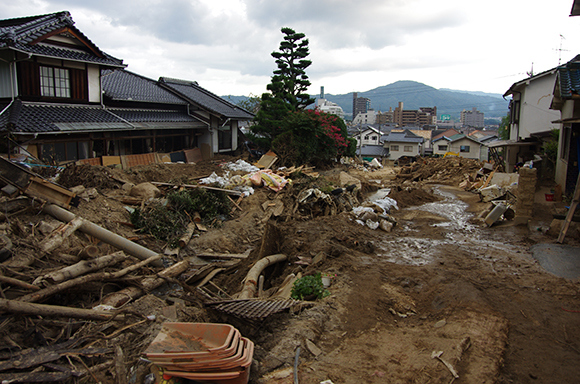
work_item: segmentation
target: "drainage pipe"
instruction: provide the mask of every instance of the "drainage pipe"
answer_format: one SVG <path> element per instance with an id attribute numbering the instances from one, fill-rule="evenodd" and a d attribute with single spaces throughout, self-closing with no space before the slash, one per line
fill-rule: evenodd
<path id="1" fill-rule="evenodd" d="M 265 257 L 261 259 L 251 268 L 246 277 L 244 281 L 244 286 L 238 298 L 241 299 L 245 299 L 254 298 L 256 294 L 257 290 L 258 280 L 261 273 L 264 269 L 270 265 L 286 260 L 287 256 L 284 254 L 276 254 Z"/>
<path id="2" fill-rule="evenodd" d="M 79 230 L 102 241 L 126 252 L 131 255 L 143 260 L 147 259 L 158 254 L 159 253 L 153 251 L 99 226 L 89 221 L 79 217 L 68 211 L 54 204 L 46 204 L 43 209 L 43 212 L 47 213 L 64 222 L 70 222 L 76 218 L 80 219 L 82 223 Z M 162 267 L 163 265 L 161 260 L 157 260 L 151 263 L 151 264 L 157 267 Z"/>

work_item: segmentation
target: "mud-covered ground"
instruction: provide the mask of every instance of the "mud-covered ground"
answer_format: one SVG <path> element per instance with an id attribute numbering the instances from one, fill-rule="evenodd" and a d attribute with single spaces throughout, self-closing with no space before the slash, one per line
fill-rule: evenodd
<path id="1" fill-rule="evenodd" d="M 479 195 L 458 189 L 459 182 L 479 168 L 479 164 L 458 158 L 433 160 L 416 171 L 413 178 L 396 178 L 394 169 L 367 171 L 347 167 L 321 172 L 321 179 L 299 179 L 278 193 L 261 188 L 242 200 L 232 219 L 195 237 L 177 258 L 202 263 L 195 255 L 204 252 L 237 253 L 251 252 L 248 258 L 212 278 L 212 283 L 233 297 L 240 290 L 247 271 L 264 252 L 287 254 L 288 261 L 266 268 L 264 290 L 275 290 L 290 273 L 312 274 L 320 271 L 333 275 L 329 296 L 298 312 L 274 314 L 260 323 L 245 321 L 207 309 L 176 284 L 137 300 L 126 308 L 143 315 L 158 314 L 157 320 L 134 326 L 119 339 L 107 338 L 103 345 L 118 343 L 124 347 L 126 364 L 133 369 L 133 382 L 140 382 L 149 365 L 138 359 L 163 321 L 163 310 L 183 294 L 176 317 L 180 321 L 211 321 L 231 323 L 256 344 L 251 374 L 251 383 L 294 383 L 293 367 L 298 353 L 298 382 L 315 384 L 327 380 L 337 383 L 565 383 L 578 381 L 580 300 L 578 281 L 559 278 L 545 271 L 531 256 L 530 245 L 544 242 L 553 243 L 556 239 L 543 234 L 550 221 L 552 205 L 540 205 L 529 226 L 514 226 L 508 221 L 489 228 L 481 225 L 490 204 L 479 202 Z M 124 184 L 148 181 L 191 183 L 198 177 L 221 171 L 220 160 L 193 165 L 173 164 L 138 167 L 126 172 L 115 169 L 84 170 L 59 183 L 97 188 L 98 194 L 71 211 L 125 237 L 135 236 L 122 201 Z M 308 185 L 337 184 L 341 170 L 362 181 L 361 202 L 380 188 L 388 188 L 400 207 L 390 212 L 398 221 L 392 233 L 370 229 L 356 222 L 348 212 L 327 216 L 304 215 L 292 209 L 297 193 Z M 14 325 L 2 324 L 3 336 L 12 335 L 12 342 L 25 344 L 25 338 L 17 336 L 37 321 L 12 319 Z M 48 216 L 23 214 L 16 219 L 25 232 L 40 219 L 51 220 Z M 108 334 L 92 322 L 77 330 L 80 336 Z M 165 245 L 145 237 L 137 241 L 160 253 Z M 272 216 L 263 208 L 280 202 L 285 206 L 281 215 Z M 79 249 L 88 241 L 82 235 L 66 246 Z M 296 262 L 322 254 L 319 264 L 304 265 Z M 85 293 L 86 307 L 104 292 Z M 578 246 L 578 232 L 569 232 L 566 242 Z M 103 372 L 100 380 L 113 382 L 111 373 Z M 20 248 L 23 253 L 31 252 L 24 239 Z M 17 271 L 23 280 L 31 269 Z M 75 305 L 82 302 L 77 292 Z"/>

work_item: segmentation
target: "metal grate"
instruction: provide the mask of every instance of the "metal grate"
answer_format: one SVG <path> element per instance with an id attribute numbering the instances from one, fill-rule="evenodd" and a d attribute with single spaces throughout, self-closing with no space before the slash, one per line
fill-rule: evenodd
<path id="1" fill-rule="evenodd" d="M 300 301 L 291 299 L 283 300 L 270 300 L 248 299 L 244 299 L 242 300 L 235 300 L 207 303 L 206 304 L 219 311 L 246 319 L 263 319 L 271 315 L 290 308 L 302 302 Z"/>

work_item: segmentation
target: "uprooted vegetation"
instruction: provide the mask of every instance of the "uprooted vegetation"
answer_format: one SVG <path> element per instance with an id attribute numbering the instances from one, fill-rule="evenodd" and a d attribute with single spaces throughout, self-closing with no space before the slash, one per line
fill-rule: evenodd
<path id="1" fill-rule="evenodd" d="M 27 374 L 37 377 L 59 377 L 61 381 L 112 382 L 123 376 L 142 384 L 152 365 L 140 357 L 165 321 L 231 323 L 256 343 L 251 383 L 292 382 L 291 368 L 299 345 L 302 349 L 299 367 L 301 382 L 416 382 L 450 382 L 451 374 L 431 352 L 444 351 L 440 358 L 455 366 L 468 383 L 539 373 L 550 362 L 536 361 L 540 368 L 535 368 L 523 351 L 542 344 L 519 334 L 534 334 L 545 344 L 547 339 L 535 332 L 533 318 L 541 318 L 541 311 L 552 311 L 551 321 L 566 329 L 564 344 L 553 343 L 555 359 L 566 357 L 566 343 L 574 349 L 574 318 L 555 312 L 552 295 L 558 295 L 558 304 L 571 309 L 577 305 L 578 284 L 553 279 L 540 271 L 536 264 L 518 255 L 527 240 L 515 241 L 513 254 L 495 245 L 445 240 L 452 228 L 431 225 L 442 221 L 431 214 L 417 214 L 404 208 L 441 200 L 431 192 L 430 184 L 458 184 L 482 165 L 465 159 L 423 160 L 401 172 L 346 166 L 320 173 L 319 177 L 291 173 L 292 182 L 278 192 L 262 187 L 234 204 L 227 196 L 202 188 L 182 188 L 178 184 L 195 184 L 199 178 L 223 172 L 219 163 L 156 165 L 124 171 L 102 167 L 67 169 L 59 176 L 61 185 L 69 173 L 79 180 L 102 180 L 93 186 L 99 193 L 83 197 L 73 213 L 159 254 L 148 262 L 77 229 L 54 250 L 39 252 L 51 234 L 68 232 L 67 226 L 42 212 L 38 204 L 9 218 L 2 226 L 12 246 L 2 266 L 3 281 L 2 362 L 1 379 Z M 275 299 L 291 299 L 292 282 L 302 277 L 333 276 L 326 296 L 307 305 L 291 303 L 284 310 L 256 319 L 226 304 L 250 305 L 237 300 L 249 271 L 260 259 L 273 254 L 285 254 L 286 260 L 265 267 L 252 304 Z M 180 180 L 175 186 L 160 186 L 161 196 L 150 200 L 129 199 L 129 185 L 146 181 L 167 183 Z M 367 201 L 368 196 L 387 188 L 399 206 L 386 209 Z M 174 241 L 194 219 L 196 211 L 202 219 L 185 248 L 175 247 Z M 129 206 L 149 221 L 146 227 L 150 235 L 130 225 Z M 392 223 L 390 230 L 372 229 L 373 220 Z M 507 371 L 502 371 L 503 358 L 511 344 L 518 348 L 509 355 Z M 153 237 L 156 226 L 171 228 L 170 235 Z M 93 309 L 117 308 L 95 318 Z M 433 258 L 433 263 L 412 263 L 420 257 Z M 7 308 L 5 303 L 16 304 L 20 313 Z M 353 213 L 353 207 L 365 208 L 358 216 Z M 515 291 L 523 307 L 512 301 Z M 84 269 L 98 263 L 100 269 Z M 558 376 L 565 381 L 567 372 Z"/>

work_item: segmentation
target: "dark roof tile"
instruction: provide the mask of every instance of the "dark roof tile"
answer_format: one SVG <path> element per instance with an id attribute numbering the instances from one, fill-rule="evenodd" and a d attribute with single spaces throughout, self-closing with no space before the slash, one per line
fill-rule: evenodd
<path id="1" fill-rule="evenodd" d="M 125 129 L 133 129 L 132 123 L 144 124 L 151 123 L 150 129 L 156 129 L 155 124 L 162 123 L 164 128 L 171 124 L 188 123 L 193 126 L 200 124 L 197 120 L 190 116 L 186 112 L 178 110 L 154 110 L 142 109 L 110 108 L 104 109 L 99 106 L 27 103 L 16 100 L 13 104 L 0 118 L 2 128 L 11 123 L 10 130 L 15 133 L 50 133 L 74 130 L 76 126 L 88 129 L 98 129 L 103 131 Z"/>
<path id="2" fill-rule="evenodd" d="M 254 115 L 241 108 L 212 93 L 201 87 L 195 82 L 167 78 L 162 76 L 159 81 L 163 86 L 192 103 L 200 105 L 203 108 L 227 118 L 232 118 L 242 120 L 252 120 Z"/>
<path id="3" fill-rule="evenodd" d="M 113 57 L 100 50 L 93 42 L 74 26 L 74 22 L 68 10 L 50 14 L 20 18 L 0 20 L 0 49 L 5 49 L 9 48 L 33 54 L 46 56 L 118 67 L 124 67 L 122 60 Z M 70 49 L 36 43 L 32 45 L 36 40 L 50 33 L 63 29 L 68 27 L 96 53 Z"/>
<path id="4" fill-rule="evenodd" d="M 104 70 L 102 74 L 103 89 L 106 96 L 118 101 L 135 101 L 186 105 L 187 102 L 173 93 L 160 86 L 157 81 L 145 77 L 125 70 Z"/>

